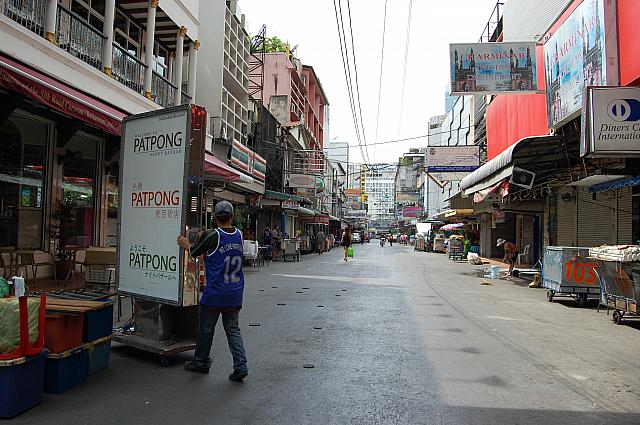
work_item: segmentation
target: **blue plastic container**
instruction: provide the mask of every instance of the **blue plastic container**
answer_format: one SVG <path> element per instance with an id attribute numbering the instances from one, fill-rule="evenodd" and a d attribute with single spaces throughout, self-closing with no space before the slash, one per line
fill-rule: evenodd
<path id="1" fill-rule="evenodd" d="M 45 366 L 45 354 L 44 353 L 31 357 L 24 357 L 7 361 L 0 361 L 0 418 L 11 418 L 41 403 L 43 392 L 43 386 Z"/>
<path id="2" fill-rule="evenodd" d="M 79 347 L 60 354 L 50 354 L 45 363 L 44 392 L 56 394 L 60 394 L 81 383 L 85 380 L 87 369 L 87 356 L 84 347 Z"/>
<path id="3" fill-rule="evenodd" d="M 108 368 L 109 364 L 111 344 L 111 338 L 110 336 L 105 339 L 90 344 L 86 351 L 88 359 L 87 362 L 87 375 L 92 375 L 100 371 Z"/>
<path id="4" fill-rule="evenodd" d="M 109 303 L 105 308 L 85 313 L 83 336 L 83 342 L 91 342 L 111 335 L 113 327 L 113 303 Z"/>

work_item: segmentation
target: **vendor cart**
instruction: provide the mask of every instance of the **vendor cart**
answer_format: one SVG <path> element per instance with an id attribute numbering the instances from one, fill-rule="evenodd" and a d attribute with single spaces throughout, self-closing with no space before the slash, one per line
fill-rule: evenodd
<path id="1" fill-rule="evenodd" d="M 300 241 L 297 239 L 285 239 L 283 242 L 283 259 L 285 262 L 288 256 L 292 257 L 296 261 L 300 261 L 300 254 L 301 250 L 300 245 Z"/>
<path id="2" fill-rule="evenodd" d="M 425 237 L 421 235 L 418 235 L 415 240 L 414 250 L 421 251 L 427 251 Z"/>
<path id="3" fill-rule="evenodd" d="M 449 259 L 454 260 L 462 260 L 464 257 L 464 245 L 462 240 L 458 238 L 453 237 L 448 240 L 447 254 Z"/>
<path id="4" fill-rule="evenodd" d="M 545 251 L 542 278 L 542 287 L 547 288 L 547 301 L 552 302 L 554 298 L 560 296 L 573 298 L 582 306 L 591 298 L 598 299 L 600 295 L 600 287 L 595 269 L 596 263 L 589 256 L 589 248 L 548 246 Z"/>
<path id="5" fill-rule="evenodd" d="M 445 238 L 440 235 L 439 235 L 434 238 L 433 245 L 433 251 L 436 252 L 444 253 L 446 252 L 445 243 Z"/>
<path id="6" fill-rule="evenodd" d="M 613 312 L 613 321 L 617 324 L 621 324 L 625 316 L 630 317 L 638 317 L 639 313 L 638 305 L 640 301 L 640 262 L 625 262 L 594 260 L 597 262 L 596 271 L 599 278 L 602 289 L 602 295 L 601 302 L 607 306 L 607 315 L 612 308 Z"/>

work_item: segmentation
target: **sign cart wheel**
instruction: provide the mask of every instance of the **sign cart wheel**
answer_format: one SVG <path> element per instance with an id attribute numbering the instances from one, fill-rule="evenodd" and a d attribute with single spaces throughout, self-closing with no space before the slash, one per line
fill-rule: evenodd
<path id="1" fill-rule="evenodd" d="M 546 296 L 548 302 L 552 302 L 554 297 L 554 291 L 550 290 L 548 290 Z"/>
<path id="2" fill-rule="evenodd" d="M 579 294 L 576 296 L 576 300 L 577 302 L 579 307 L 583 307 L 586 305 L 588 298 L 587 294 Z"/>
<path id="3" fill-rule="evenodd" d="M 623 312 L 619 310 L 615 310 L 613 313 L 613 317 L 612 317 L 615 324 L 620 325 L 621 325 L 623 320 L 624 312 Z"/>

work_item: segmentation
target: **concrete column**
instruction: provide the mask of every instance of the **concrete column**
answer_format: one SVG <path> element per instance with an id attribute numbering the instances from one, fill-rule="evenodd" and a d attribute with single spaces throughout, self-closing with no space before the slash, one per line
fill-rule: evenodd
<path id="1" fill-rule="evenodd" d="M 158 0 L 150 0 L 148 6 L 147 26 L 146 30 L 145 49 L 145 63 L 146 67 L 144 77 L 144 94 L 147 98 L 152 99 L 152 77 L 154 53 L 155 20 L 157 7 L 159 2 Z"/>
<path id="2" fill-rule="evenodd" d="M 115 0 L 105 0 L 105 13 L 103 27 L 103 33 L 106 38 L 104 42 L 103 53 L 103 70 L 107 75 L 111 76 L 112 72 L 113 48 L 114 21 L 115 11 Z"/>
<path id="3" fill-rule="evenodd" d="M 174 103 L 176 106 L 182 104 L 182 99 L 181 94 L 183 62 L 184 54 L 183 50 L 184 42 L 184 38 L 187 32 L 187 28 L 183 26 L 178 30 L 176 38 L 176 56 L 174 64 L 174 84 L 176 85 L 177 89 L 175 94 Z"/>
<path id="4" fill-rule="evenodd" d="M 50 43 L 56 44 L 56 31 L 57 9 L 57 0 L 46 0 L 45 19 L 45 37 Z"/>
<path id="5" fill-rule="evenodd" d="M 170 81 L 173 81 L 174 70 L 175 52 L 171 50 L 168 55 L 167 74 L 166 78 Z"/>
<path id="6" fill-rule="evenodd" d="M 187 95 L 191 97 L 191 101 L 195 103 L 196 81 L 197 62 L 197 58 L 198 50 L 200 46 L 200 42 L 197 40 L 190 43 L 189 50 L 189 58 L 188 81 L 188 91 Z"/>

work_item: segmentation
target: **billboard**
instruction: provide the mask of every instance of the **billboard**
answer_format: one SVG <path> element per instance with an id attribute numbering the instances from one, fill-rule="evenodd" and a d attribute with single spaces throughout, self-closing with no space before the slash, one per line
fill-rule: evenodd
<path id="1" fill-rule="evenodd" d="M 423 211 L 422 207 L 411 206 L 413 207 L 403 207 L 402 212 L 402 216 L 406 218 L 407 217 L 418 217 L 422 216 Z"/>
<path id="2" fill-rule="evenodd" d="M 350 197 L 360 197 L 362 193 L 362 190 L 359 188 L 349 188 L 344 190 L 345 194 L 345 196 Z"/>
<path id="3" fill-rule="evenodd" d="M 450 61 L 451 95 L 479 94 L 496 94 L 514 92 L 537 92 L 535 42 L 515 42 L 493 43 L 450 44 Z"/>
<path id="4" fill-rule="evenodd" d="M 346 209 L 344 212 L 344 217 L 347 218 L 355 218 L 366 217 L 367 213 L 367 211 L 363 209 L 359 210 L 353 209 Z"/>
<path id="5" fill-rule="evenodd" d="M 122 138 L 120 187 L 121 193 L 118 254 L 118 283 L 120 292 L 173 304 L 180 304 L 182 295 L 182 275 L 183 251 L 176 243 L 176 236 L 184 233 L 183 222 L 186 151 L 189 143 L 189 114 L 187 109 L 166 111 L 124 120 L 124 133 Z"/>
<path id="6" fill-rule="evenodd" d="M 435 146 L 427 148 L 426 157 L 427 172 L 471 172 L 480 167 L 480 153 L 479 146 L 473 145 L 471 146 Z"/>
<path id="7" fill-rule="evenodd" d="M 566 20 L 544 44 L 544 52 L 548 124 L 550 128 L 556 128 L 579 115 L 582 108 L 582 97 L 585 86 L 617 85 L 617 72 L 607 72 L 607 68 L 612 69 L 617 68 L 616 49 L 607 49 L 608 45 L 615 42 L 613 32 L 605 38 L 605 23 L 610 21 L 615 29 L 615 6 L 605 6 L 604 0 L 586 0 L 576 8 Z M 612 13 L 614 18 L 604 18 Z"/>
<path id="8" fill-rule="evenodd" d="M 298 174 L 289 174 L 288 179 L 288 183 L 289 187 L 294 188 L 301 188 L 314 189 L 316 186 L 316 175 Z"/>
<path id="9" fill-rule="evenodd" d="M 587 106 L 584 112 L 585 130 L 582 135 L 581 154 L 590 156 L 625 155 L 640 153 L 640 88 L 634 87 L 588 87 L 585 92 Z"/>

